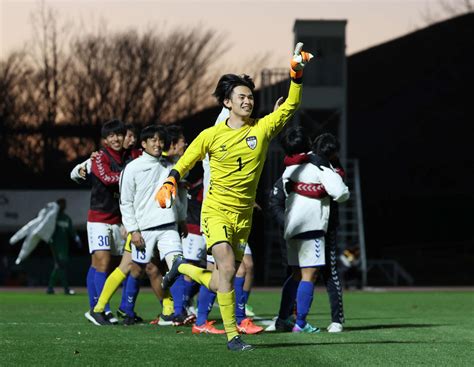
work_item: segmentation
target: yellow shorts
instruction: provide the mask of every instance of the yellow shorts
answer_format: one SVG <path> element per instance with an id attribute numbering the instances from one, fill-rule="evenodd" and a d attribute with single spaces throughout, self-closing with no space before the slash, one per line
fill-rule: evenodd
<path id="1" fill-rule="evenodd" d="M 127 236 L 126 243 L 125 241 L 124 251 L 126 251 L 130 253 L 131 253 L 131 235 L 130 232 Z"/>
<path id="2" fill-rule="evenodd" d="M 253 208 L 244 211 L 240 213 L 230 211 L 225 208 L 213 204 L 209 205 L 203 205 L 201 215 L 201 229 L 205 237 L 208 254 L 211 254 L 211 249 L 213 245 L 222 242 L 226 242 L 230 243 L 233 249 L 236 261 L 241 262 L 251 229 L 252 223 Z"/>

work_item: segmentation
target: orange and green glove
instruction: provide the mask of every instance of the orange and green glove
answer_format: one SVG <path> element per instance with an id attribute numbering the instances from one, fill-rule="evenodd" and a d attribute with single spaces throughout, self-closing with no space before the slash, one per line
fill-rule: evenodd
<path id="1" fill-rule="evenodd" d="M 298 79 L 302 77 L 303 73 L 303 69 L 308 62 L 314 57 L 311 53 L 302 51 L 303 43 L 300 42 L 296 44 L 294 52 L 293 57 L 290 62 L 291 67 L 290 68 L 290 75 L 292 79 Z"/>
<path id="2" fill-rule="evenodd" d="M 176 197 L 177 185 L 176 180 L 172 175 L 165 180 L 162 187 L 158 191 L 155 197 L 155 201 L 157 201 L 161 208 L 171 208 L 174 203 Z"/>

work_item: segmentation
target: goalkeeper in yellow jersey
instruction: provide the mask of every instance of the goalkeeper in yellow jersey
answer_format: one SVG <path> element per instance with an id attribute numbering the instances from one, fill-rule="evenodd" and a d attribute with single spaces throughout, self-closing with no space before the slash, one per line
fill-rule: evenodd
<path id="1" fill-rule="evenodd" d="M 254 107 L 253 95 L 254 83 L 248 75 L 227 74 L 221 77 L 213 94 L 221 105 L 229 109 L 230 115 L 226 121 L 202 131 L 191 144 L 170 173 L 170 175 L 156 195 L 156 199 L 163 208 L 172 206 L 176 193 L 177 183 L 196 163 L 208 154 L 210 163 L 210 184 L 202 205 L 201 228 L 205 237 L 208 253 L 212 254 L 217 265 L 212 272 L 187 263 L 182 259 L 178 259 L 163 279 L 163 289 L 170 287 L 180 273 L 187 275 L 197 282 L 216 292 L 224 327 L 228 338 L 227 347 L 233 351 L 244 351 L 253 350 L 252 346 L 244 342 L 239 335 L 236 325 L 235 310 L 235 297 L 233 282 L 237 268 L 235 262 L 241 262 L 252 224 L 252 213 L 259 179 L 262 171 L 270 140 L 275 137 L 293 115 L 301 103 L 303 66 L 312 58 L 311 54 L 302 51 L 303 43 L 297 43 L 291 63 L 291 83 L 287 99 L 277 110 L 260 119 L 250 118 Z"/>

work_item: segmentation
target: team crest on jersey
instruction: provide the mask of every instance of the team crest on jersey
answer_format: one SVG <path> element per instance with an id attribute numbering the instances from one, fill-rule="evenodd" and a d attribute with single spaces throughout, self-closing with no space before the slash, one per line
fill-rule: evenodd
<path id="1" fill-rule="evenodd" d="M 246 138 L 247 145 L 253 150 L 256 148 L 257 144 L 257 140 L 256 136 L 251 136 Z"/>

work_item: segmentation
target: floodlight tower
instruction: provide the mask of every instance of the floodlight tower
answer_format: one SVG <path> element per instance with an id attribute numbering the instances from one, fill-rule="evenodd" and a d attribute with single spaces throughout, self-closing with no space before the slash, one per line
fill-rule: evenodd
<path id="1" fill-rule="evenodd" d="M 341 144 L 340 158 L 344 165 L 347 158 L 347 80 L 345 46 L 345 38 L 346 20 L 296 20 L 294 26 L 295 42 L 304 42 L 304 50 L 315 54 L 316 58 L 304 71 L 304 88 L 302 104 L 299 113 L 299 120 L 315 135 L 321 132 L 331 132 L 337 136 Z"/>

